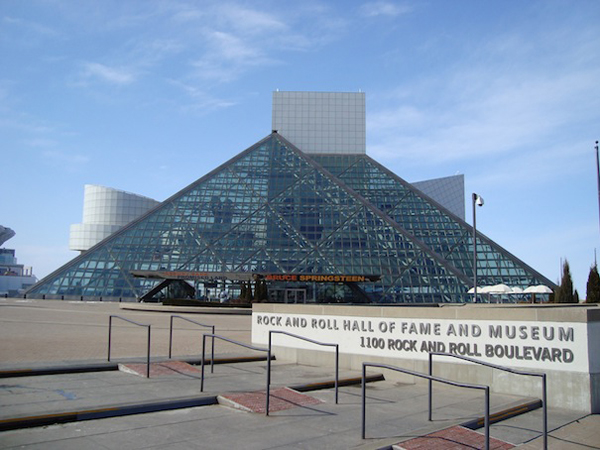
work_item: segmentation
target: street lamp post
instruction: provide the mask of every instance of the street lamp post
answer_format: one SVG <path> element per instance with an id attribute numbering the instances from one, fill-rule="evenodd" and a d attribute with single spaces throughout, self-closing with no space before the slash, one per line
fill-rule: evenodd
<path id="1" fill-rule="evenodd" d="M 473 274 L 474 288 L 473 286 L 474 294 L 474 302 L 477 302 L 477 247 L 476 224 L 476 206 L 483 206 L 484 202 L 483 198 L 474 192 L 472 195 L 473 213 Z"/>
<path id="2" fill-rule="evenodd" d="M 595 142 L 596 160 L 597 171 L 598 185 L 598 189 L 599 207 L 600 209 L 600 168 L 599 147 L 599 142 L 597 141 Z M 600 210 L 599 208 L 599 212 L 600 214 Z"/>

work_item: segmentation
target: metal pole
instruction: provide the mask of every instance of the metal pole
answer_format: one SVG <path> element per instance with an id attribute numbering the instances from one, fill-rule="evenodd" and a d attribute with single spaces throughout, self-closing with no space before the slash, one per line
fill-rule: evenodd
<path id="1" fill-rule="evenodd" d="M 271 353 L 270 346 L 268 351 L 267 370 L 267 378 L 266 399 L 266 413 L 267 417 L 269 415 L 270 395 L 271 369 Z"/>
<path id="2" fill-rule="evenodd" d="M 336 358 L 335 365 L 336 363 L 335 383 L 335 403 L 338 404 L 338 389 L 339 369 L 339 344 L 336 344 Z"/>
<path id="3" fill-rule="evenodd" d="M 170 324 L 169 343 L 169 354 L 168 356 L 170 360 L 172 356 L 172 345 L 173 327 L 173 322 L 174 316 L 171 316 L 170 319 Z"/>
<path id="4" fill-rule="evenodd" d="M 213 324 L 212 328 L 212 332 L 213 338 L 212 336 L 211 353 L 211 373 L 214 373 L 214 356 L 215 340 L 215 336 L 214 338 L 215 332 L 215 327 Z"/>
<path id="5" fill-rule="evenodd" d="M 365 433 L 366 423 L 366 368 L 363 362 L 362 371 L 362 439 L 365 439 L 366 431 Z"/>
<path id="6" fill-rule="evenodd" d="M 600 164 L 599 147 L 599 143 L 597 140 L 595 143 L 596 158 L 597 168 L 598 188 L 599 209 L 599 215 L 600 213 Z"/>
<path id="7" fill-rule="evenodd" d="M 152 326 L 148 325 L 148 334 L 147 353 L 147 378 L 150 378 L 150 363 L 151 335 L 151 327 Z"/>
<path id="8" fill-rule="evenodd" d="M 267 370 L 267 374 L 266 407 L 266 414 L 268 417 L 269 413 L 270 388 L 271 378 L 271 357 L 272 335 L 272 330 L 270 330 L 268 336 L 268 351 Z"/>
<path id="9" fill-rule="evenodd" d="M 432 380 L 433 379 L 429 378 L 428 383 L 429 406 L 428 419 L 430 421 L 432 421 Z M 432 358 L 432 354 L 430 353 L 429 353 L 429 375 L 431 378 L 432 374 L 433 364 Z"/>
<path id="10" fill-rule="evenodd" d="M 476 303 L 477 301 L 477 251 L 476 228 L 476 204 L 477 194 L 473 192 L 472 197 L 473 219 L 473 267 L 474 293 L 474 297 L 473 302 Z"/>
<path id="11" fill-rule="evenodd" d="M 488 385 L 485 388 L 485 450 L 490 450 L 490 389 Z"/>
<path id="12" fill-rule="evenodd" d="M 111 336 L 112 320 L 112 316 L 109 316 L 109 325 L 108 344 L 108 361 L 110 361 L 111 347 Z"/>
<path id="13" fill-rule="evenodd" d="M 201 368 L 201 392 L 203 392 L 204 382 L 204 362 L 205 354 L 205 341 L 206 335 L 203 335 L 202 340 L 202 349 Z"/>
<path id="14" fill-rule="evenodd" d="M 543 400 L 543 426 L 544 438 L 543 436 L 544 449 L 547 450 L 548 448 L 548 429 L 547 406 L 547 381 L 545 372 L 542 376 L 542 382 L 543 394 L 542 392 Z"/>

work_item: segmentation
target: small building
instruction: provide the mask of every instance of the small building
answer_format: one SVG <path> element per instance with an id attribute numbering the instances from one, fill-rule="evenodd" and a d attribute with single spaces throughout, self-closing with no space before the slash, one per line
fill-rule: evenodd
<path id="1" fill-rule="evenodd" d="M 33 269 L 17 263 L 16 252 L 14 249 L 0 248 L 0 296 L 12 296 L 22 295 L 26 289 L 32 286 L 38 281 L 33 273 Z M 3 245 L 6 241 L 14 236 L 15 232 L 11 229 L 6 227 L 0 226 L 0 245 Z"/>

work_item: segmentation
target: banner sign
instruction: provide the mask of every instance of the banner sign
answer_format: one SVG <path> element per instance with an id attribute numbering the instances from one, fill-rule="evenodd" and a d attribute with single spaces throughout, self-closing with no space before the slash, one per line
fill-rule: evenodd
<path id="1" fill-rule="evenodd" d="M 446 352 L 469 357 L 504 366 L 532 369 L 589 372 L 588 341 L 588 324 L 576 322 L 503 321 L 479 320 L 419 319 L 263 313 L 253 312 L 252 339 L 255 344 L 268 344 L 268 330 L 280 330 L 328 343 L 340 344 L 340 353 L 356 354 L 408 359 L 427 360 L 429 351 Z M 276 335 L 272 345 L 315 350 L 315 345 L 283 335 Z"/>
<path id="2" fill-rule="evenodd" d="M 268 281 L 299 282 L 315 282 L 319 283 L 338 282 L 371 282 L 378 281 L 381 277 L 377 275 L 338 275 L 316 274 L 265 274 L 263 275 L 257 275 Z"/>

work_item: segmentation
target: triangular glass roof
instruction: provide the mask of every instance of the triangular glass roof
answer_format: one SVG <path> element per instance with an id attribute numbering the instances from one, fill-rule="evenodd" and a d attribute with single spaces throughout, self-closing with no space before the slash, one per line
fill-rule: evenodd
<path id="1" fill-rule="evenodd" d="M 473 228 L 461 219 L 408 183 L 366 155 L 311 155 L 312 158 L 387 215 L 412 236 L 423 243 L 469 279 L 473 279 Z M 477 265 L 478 285 L 490 286 L 502 283 L 520 287 L 541 284 L 552 286 L 553 283 L 488 238 L 477 232 Z"/>
<path id="2" fill-rule="evenodd" d="M 138 298 L 156 284 L 156 280 L 133 278 L 132 271 L 179 271 L 381 275 L 381 281 L 360 286 L 373 300 L 395 302 L 467 302 L 472 272 L 470 227 L 365 155 L 307 156 L 278 134 L 273 133 L 173 196 L 42 280 L 26 293 L 33 295 Z M 481 236 L 479 256 L 482 261 L 479 272 L 486 280 L 521 286 L 548 281 Z"/>

